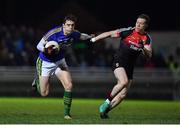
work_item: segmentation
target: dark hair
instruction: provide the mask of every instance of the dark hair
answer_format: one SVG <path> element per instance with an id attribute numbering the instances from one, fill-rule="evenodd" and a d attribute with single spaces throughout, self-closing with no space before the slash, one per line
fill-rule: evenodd
<path id="1" fill-rule="evenodd" d="M 72 14 L 67 14 L 69 15 L 66 15 L 63 21 L 63 25 L 67 20 L 70 20 L 76 23 L 77 21 L 77 20 L 76 16 Z"/>
<path id="2" fill-rule="evenodd" d="M 146 24 L 149 25 L 150 21 L 150 17 L 146 14 L 142 14 L 138 16 L 138 18 L 142 18 L 146 20 Z"/>

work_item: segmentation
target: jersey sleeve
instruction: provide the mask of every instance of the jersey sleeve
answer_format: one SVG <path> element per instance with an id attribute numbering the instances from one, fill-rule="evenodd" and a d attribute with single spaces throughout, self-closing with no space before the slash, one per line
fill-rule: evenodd
<path id="1" fill-rule="evenodd" d="M 152 50 L 152 40 L 149 34 L 146 34 L 146 40 L 144 42 L 144 47 L 148 50 Z"/>
<path id="2" fill-rule="evenodd" d="M 145 35 L 147 36 L 147 38 L 145 42 L 145 45 L 151 45 L 152 44 L 152 40 L 149 34 Z"/>
<path id="3" fill-rule="evenodd" d="M 80 39 L 81 33 L 79 31 L 75 30 L 72 34 L 72 37 L 77 40 Z"/>
<path id="4" fill-rule="evenodd" d="M 62 30 L 62 28 L 60 27 L 56 27 L 50 30 L 43 36 L 44 40 L 55 40 L 56 39 L 56 35 L 54 35 Z"/>
<path id="5" fill-rule="evenodd" d="M 119 33 L 119 38 L 120 36 L 123 40 L 125 38 L 133 32 L 133 28 L 131 27 L 127 27 L 129 28 L 122 28 L 118 29 Z"/>

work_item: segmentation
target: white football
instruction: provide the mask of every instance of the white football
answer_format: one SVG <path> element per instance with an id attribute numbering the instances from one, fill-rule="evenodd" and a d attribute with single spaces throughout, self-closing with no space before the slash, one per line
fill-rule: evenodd
<path id="1" fill-rule="evenodd" d="M 60 48 L 58 42 L 54 41 L 49 41 L 45 44 L 45 48 L 50 48 L 48 47 L 53 46 L 53 49 L 57 49 L 59 52 Z"/>

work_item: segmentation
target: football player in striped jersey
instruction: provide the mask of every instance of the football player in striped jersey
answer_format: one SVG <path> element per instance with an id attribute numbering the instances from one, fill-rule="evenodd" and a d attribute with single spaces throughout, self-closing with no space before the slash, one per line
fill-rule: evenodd
<path id="1" fill-rule="evenodd" d="M 117 52 L 115 53 L 114 58 L 112 69 L 117 80 L 117 84 L 115 85 L 105 101 L 99 108 L 100 116 L 103 119 L 108 118 L 108 112 L 118 105 L 124 99 L 133 80 L 133 75 L 134 65 L 139 54 L 142 53 L 147 57 L 150 58 L 152 55 L 152 41 L 150 35 L 146 32 L 146 28 L 148 27 L 150 19 L 148 15 L 144 14 L 142 14 L 138 16 L 138 17 L 134 28 L 131 27 L 127 28 L 123 28 L 107 32 L 105 32 L 91 39 L 92 42 L 95 42 L 101 39 L 103 39 L 109 37 L 120 37 L 121 39 L 119 48 Z"/>
<path id="2" fill-rule="evenodd" d="M 75 30 L 76 17 L 74 15 L 70 14 L 65 17 L 61 26 L 58 26 L 48 31 L 42 38 L 39 43 L 38 42 L 37 48 L 40 52 L 39 56 L 36 63 L 37 75 L 32 84 L 33 87 L 37 88 L 37 89 L 41 96 L 47 96 L 49 92 L 49 82 L 50 76 L 54 75 L 55 74 L 62 84 L 64 88 L 64 98 L 63 96 L 64 102 L 64 118 L 66 119 L 70 119 L 72 118 L 70 113 L 72 98 L 72 90 L 73 86 L 71 77 L 70 73 L 68 69 L 68 65 L 66 64 L 65 55 L 65 51 L 67 47 L 71 45 L 74 40 L 78 40 L 78 39 L 82 40 L 86 40 L 91 38 L 91 36 L 87 34 L 83 33 L 78 32 L 80 31 Z M 59 45 L 59 49 L 57 50 L 53 45 L 49 44 L 47 48 L 44 46 L 50 41 L 56 41 Z"/>

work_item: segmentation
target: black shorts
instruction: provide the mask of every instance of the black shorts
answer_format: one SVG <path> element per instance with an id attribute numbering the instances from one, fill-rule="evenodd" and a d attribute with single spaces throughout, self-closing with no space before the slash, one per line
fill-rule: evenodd
<path id="1" fill-rule="evenodd" d="M 128 79 L 133 79 L 133 76 L 134 64 L 129 64 L 125 61 L 123 61 L 123 60 L 119 58 L 120 59 L 114 59 L 112 69 L 113 71 L 117 68 L 123 67 L 125 69 Z"/>
<path id="2" fill-rule="evenodd" d="M 121 43 L 120 48 L 115 54 L 114 56 L 112 68 L 113 71 L 117 68 L 123 67 L 125 69 L 128 79 L 133 79 L 133 77 L 134 65 L 139 54 L 135 51 L 131 49 L 127 46 L 126 45 Z"/>

